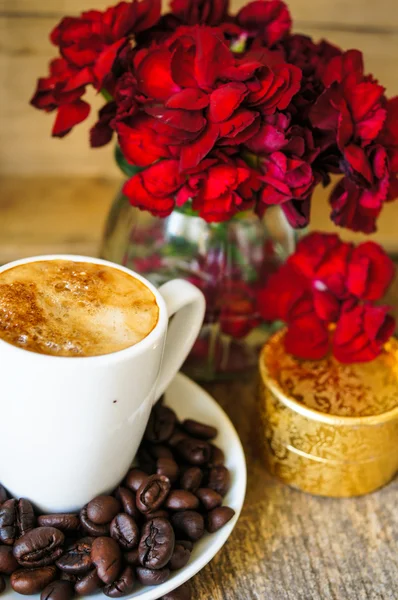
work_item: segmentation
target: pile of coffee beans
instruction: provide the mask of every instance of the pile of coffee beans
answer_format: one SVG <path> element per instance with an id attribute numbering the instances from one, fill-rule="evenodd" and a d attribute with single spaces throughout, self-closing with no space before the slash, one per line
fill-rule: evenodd
<path id="1" fill-rule="evenodd" d="M 112 495 L 104 495 L 94 498 L 77 514 L 60 514 L 36 515 L 32 504 L 26 499 L 9 499 L 4 488 L 0 485 L 0 594 L 5 588 L 4 575 L 9 575 L 12 588 L 18 593 L 27 595 L 41 592 L 41 600 L 69 600 L 75 596 L 85 596 L 102 590 L 109 598 L 118 598 L 132 593 L 137 582 L 150 586 L 165 583 L 172 572 L 182 568 L 188 563 L 194 545 L 206 532 L 215 533 L 234 516 L 234 510 L 221 504 L 230 486 L 230 473 L 224 465 L 224 453 L 211 442 L 217 435 L 216 428 L 192 420 L 178 421 L 175 413 L 160 401 L 153 409 L 137 458 L 138 466 L 130 470 L 122 483 Z M 164 596 L 164 600 L 187 600 L 191 598 L 189 586 L 185 585 Z"/>

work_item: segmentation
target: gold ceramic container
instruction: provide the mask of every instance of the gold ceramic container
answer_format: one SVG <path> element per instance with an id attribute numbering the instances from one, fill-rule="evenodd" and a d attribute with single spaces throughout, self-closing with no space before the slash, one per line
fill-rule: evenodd
<path id="1" fill-rule="evenodd" d="M 313 494 L 335 497 L 346 497 L 362 495 L 373 491 L 388 483 L 398 471 L 398 341 L 391 338 L 382 355 L 370 363 L 343 365 L 331 357 L 318 361 L 304 361 L 293 358 L 285 352 L 283 343 L 284 331 L 280 331 L 270 338 L 260 356 L 261 387 L 259 401 L 262 430 L 264 434 L 266 458 L 270 472 L 291 486 Z"/>

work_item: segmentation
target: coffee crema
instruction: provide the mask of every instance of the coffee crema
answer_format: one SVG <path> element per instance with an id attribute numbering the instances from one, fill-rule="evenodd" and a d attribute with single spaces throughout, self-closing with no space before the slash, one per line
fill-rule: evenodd
<path id="1" fill-rule="evenodd" d="M 159 309 L 154 295 L 148 287 L 132 275 L 108 266 L 93 263 L 57 259 L 25 263 L 0 273 L 0 338 L 13 345 L 37 353 L 58 356 L 83 357 L 105 355 L 133 346 L 145 338 L 156 326 L 159 316 Z"/>

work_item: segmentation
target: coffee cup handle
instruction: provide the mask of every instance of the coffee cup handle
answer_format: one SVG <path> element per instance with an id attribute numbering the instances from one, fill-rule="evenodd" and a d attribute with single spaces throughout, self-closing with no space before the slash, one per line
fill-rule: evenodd
<path id="1" fill-rule="evenodd" d="M 199 334 L 203 322 L 205 311 L 205 299 L 201 291 L 191 283 L 181 279 L 175 279 L 161 286 L 159 291 L 165 302 L 169 319 L 173 317 L 169 325 L 164 351 L 162 364 L 155 396 L 155 401 L 162 395 L 183 364 Z"/>

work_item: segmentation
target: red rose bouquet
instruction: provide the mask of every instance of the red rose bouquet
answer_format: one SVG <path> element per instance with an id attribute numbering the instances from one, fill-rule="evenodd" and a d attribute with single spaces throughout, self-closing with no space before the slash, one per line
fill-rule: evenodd
<path id="1" fill-rule="evenodd" d="M 255 0 L 231 15 L 228 0 L 171 0 L 171 11 L 162 15 L 160 0 L 129 0 L 101 12 L 94 10 L 62 19 L 50 36 L 60 55 L 51 62 L 49 76 L 40 79 L 31 102 L 36 108 L 56 114 L 52 135 L 62 137 L 87 118 L 91 109 L 83 96 L 90 85 L 106 99 L 89 136 L 92 148 L 103 146 L 113 139 L 129 177 L 122 190 L 132 205 L 164 219 L 175 211 L 196 215 L 213 226 L 218 242 L 188 257 L 194 245 L 187 243 L 182 257 L 177 261 L 165 236 L 151 233 L 149 246 L 156 248 L 152 254 L 136 252 L 134 263 L 124 256 L 122 261 L 139 270 L 144 265 L 146 274 L 168 268 L 167 277 L 184 275 L 202 287 L 208 302 L 207 323 L 218 323 L 218 333 L 230 336 L 229 348 L 252 331 L 262 320 L 283 319 L 289 324 L 288 348 L 300 355 L 320 356 L 330 348 L 342 360 L 372 356 L 392 327 L 384 308 L 371 305 L 382 285 L 364 281 L 365 291 L 358 291 L 357 264 L 369 262 L 368 278 L 376 277 L 379 255 L 372 243 L 355 249 L 332 238 L 311 237 L 301 244 L 298 252 L 272 280 L 271 288 L 264 290 L 264 281 L 275 268 L 276 248 L 267 248 L 268 240 L 258 237 L 258 247 L 252 250 L 255 227 L 248 226 L 245 234 L 233 233 L 233 242 L 246 249 L 239 254 L 228 246 L 231 235 L 218 227 L 247 211 L 262 218 L 272 204 L 280 207 L 292 228 L 303 228 L 308 224 L 314 188 L 331 184 L 331 175 L 342 175 L 330 193 L 331 219 L 339 226 L 367 233 L 373 232 L 384 203 L 398 198 L 398 98 L 388 99 L 382 85 L 364 69 L 362 54 L 357 50 L 343 51 L 326 41 L 316 42 L 304 35 L 292 33 L 289 10 L 282 0 Z M 310 244 L 319 264 L 301 269 L 296 265 Z M 305 349 L 296 340 L 304 323 L 312 333 Z M 209 343 L 225 368 L 225 361 L 213 335 Z M 329 251 L 339 263 L 336 273 L 329 264 Z M 231 366 L 245 365 L 242 353 Z M 275 311 L 273 294 L 283 298 Z M 346 322 L 356 329 L 347 336 Z M 331 341 L 330 323 L 336 327 Z"/>

